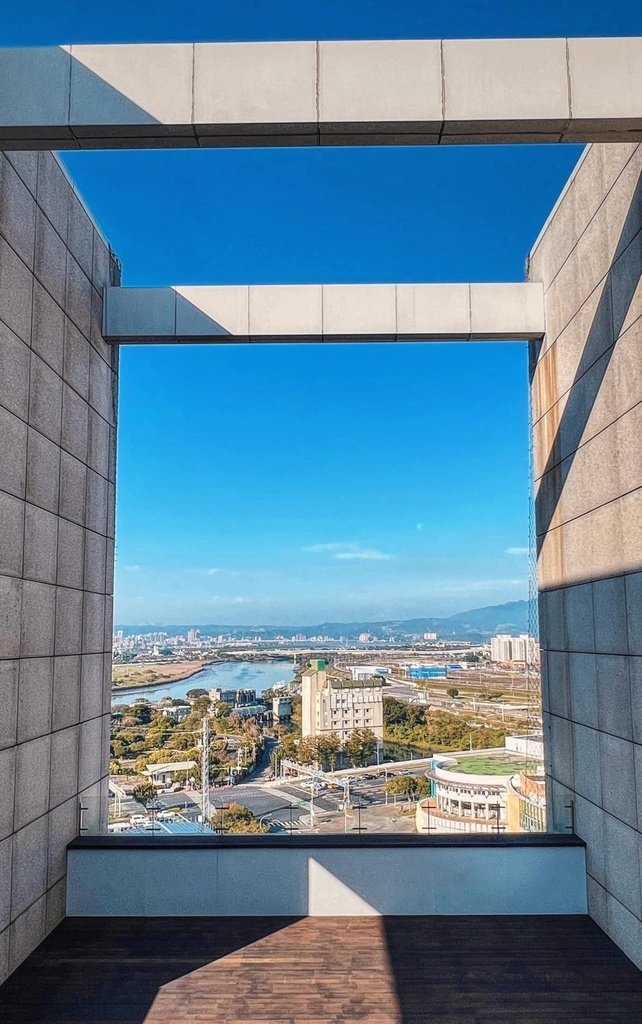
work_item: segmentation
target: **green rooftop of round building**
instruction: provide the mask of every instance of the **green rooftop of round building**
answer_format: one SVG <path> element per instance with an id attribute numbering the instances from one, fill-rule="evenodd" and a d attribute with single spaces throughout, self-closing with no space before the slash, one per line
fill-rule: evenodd
<path id="1" fill-rule="evenodd" d="M 532 770 L 536 762 L 532 759 L 528 759 L 508 753 L 503 753 L 495 755 L 490 754 L 477 756 L 473 755 L 458 757 L 455 764 L 446 766 L 456 772 L 473 775 L 494 775 L 501 776 L 512 775 L 522 771 Z"/>

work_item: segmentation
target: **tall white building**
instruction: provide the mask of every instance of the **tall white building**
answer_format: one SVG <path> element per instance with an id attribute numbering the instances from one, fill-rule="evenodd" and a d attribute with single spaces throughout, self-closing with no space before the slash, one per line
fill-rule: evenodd
<path id="1" fill-rule="evenodd" d="M 526 634 L 521 634 L 517 636 L 511 636 L 504 633 L 491 638 L 491 661 L 497 663 L 515 662 L 532 665 L 539 662 L 539 651 L 536 639 Z"/>
<path id="2" fill-rule="evenodd" d="M 197 641 L 199 634 L 198 629 L 192 629 L 188 630 L 187 637 L 187 641 L 189 644 L 193 644 Z"/>
<path id="3" fill-rule="evenodd" d="M 511 661 L 511 639 L 510 635 L 501 634 L 491 638 L 491 662 L 502 663 Z"/>
<path id="4" fill-rule="evenodd" d="M 369 728 L 378 739 L 383 739 L 383 689 L 381 683 L 370 680 L 362 682 L 352 681 L 343 682 L 328 677 L 325 661 L 319 660 L 310 662 L 310 668 L 302 674 L 302 737 L 334 733 L 341 741 L 345 741 L 354 729 Z"/>

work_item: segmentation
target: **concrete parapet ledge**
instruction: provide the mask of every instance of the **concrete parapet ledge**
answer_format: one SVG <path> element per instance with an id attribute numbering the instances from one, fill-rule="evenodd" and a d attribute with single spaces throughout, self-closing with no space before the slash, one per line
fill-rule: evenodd
<path id="1" fill-rule="evenodd" d="M 635 141 L 642 138 L 642 37 L 621 38 L 545 39 L 323 41 L 96 45 L 0 49 L 0 147 L 6 149 L 75 149 L 161 147 L 453 144 L 457 143 Z"/>
<path id="2" fill-rule="evenodd" d="M 103 335 L 106 341 L 117 343 L 207 342 L 212 343 L 331 341 L 528 340 L 542 337 L 545 331 L 543 287 L 540 283 L 511 283 L 501 284 L 243 285 L 105 289 Z"/>

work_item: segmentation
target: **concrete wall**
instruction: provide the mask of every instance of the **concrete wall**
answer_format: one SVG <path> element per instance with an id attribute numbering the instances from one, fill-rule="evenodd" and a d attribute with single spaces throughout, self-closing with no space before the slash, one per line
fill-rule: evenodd
<path id="1" fill-rule="evenodd" d="M 550 818 L 553 828 L 568 829 L 574 816 L 576 832 L 587 842 L 590 913 L 636 963 L 642 965 L 642 494 L 642 146 L 615 144 L 589 147 L 531 254 L 530 279 L 544 283 L 547 333 L 543 343 L 531 342 L 531 353 L 544 711 Z"/>
<path id="2" fill-rule="evenodd" d="M 81 803 L 86 827 L 95 829 L 106 814 L 113 560 L 117 350 L 105 345 L 100 333 L 102 285 L 117 282 L 117 265 L 55 158 L 49 153 L 13 153 L 0 158 L 0 980 L 28 954 L 63 916 L 65 904 L 65 844 L 78 833 Z"/>
<path id="3" fill-rule="evenodd" d="M 433 847 L 307 849 L 282 847 L 244 848 L 74 848 L 69 851 L 68 915 L 72 916 L 246 916 L 426 915 L 586 914 L 585 850 L 582 846 L 508 845 L 485 846 L 469 844 L 445 848 Z"/>

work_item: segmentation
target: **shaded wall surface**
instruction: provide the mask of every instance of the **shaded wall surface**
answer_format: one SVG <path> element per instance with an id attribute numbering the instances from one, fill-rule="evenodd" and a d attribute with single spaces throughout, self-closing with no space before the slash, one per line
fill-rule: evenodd
<path id="1" fill-rule="evenodd" d="M 550 817 L 555 829 L 572 827 L 587 841 L 589 909 L 594 918 L 641 968 L 642 958 L 642 364 L 642 147 L 632 144 L 593 145 L 585 153 L 530 257 L 530 279 L 544 282 L 547 332 L 543 343 L 531 343 L 532 404 L 533 408 L 544 713 Z"/>
<path id="2" fill-rule="evenodd" d="M 0 977 L 15 968 L 65 914 L 65 847 L 83 825 L 94 830 L 106 815 L 111 657 L 117 352 L 101 339 L 101 287 L 117 281 L 117 264 L 56 159 L 49 153 L 0 154 Z"/>

